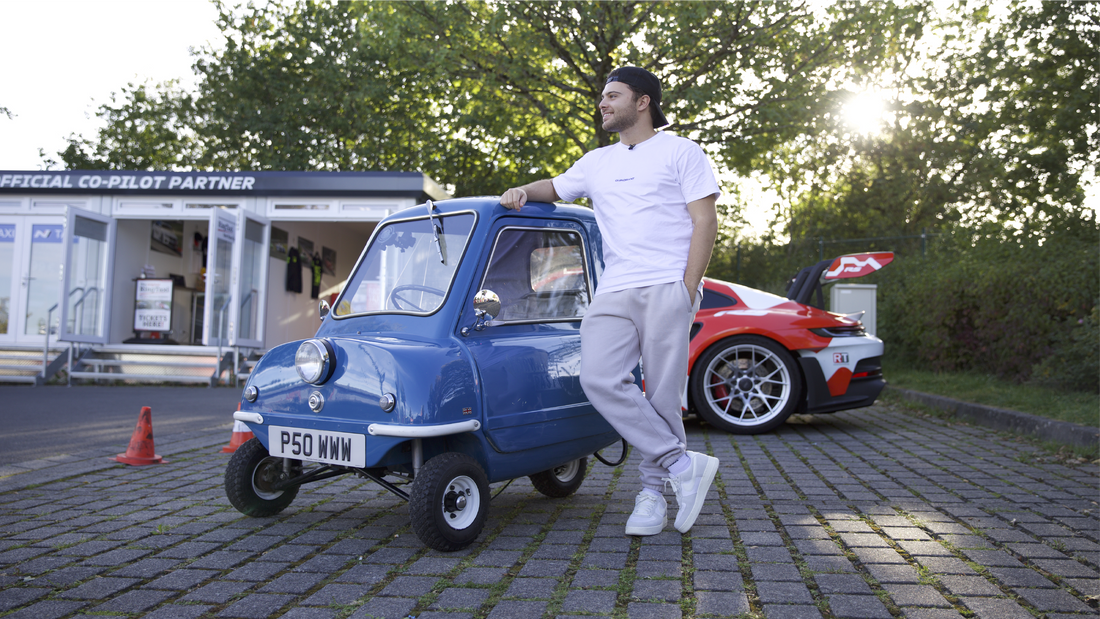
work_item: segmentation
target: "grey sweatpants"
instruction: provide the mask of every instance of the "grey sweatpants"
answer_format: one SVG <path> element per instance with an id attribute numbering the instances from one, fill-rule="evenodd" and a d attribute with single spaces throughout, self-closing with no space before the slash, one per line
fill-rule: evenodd
<path id="1" fill-rule="evenodd" d="M 619 434 L 642 455 L 640 467 L 642 486 L 662 493 L 668 467 L 686 453 L 686 437 L 682 420 L 681 399 L 687 380 L 689 331 L 701 299 L 697 292 L 694 305 L 683 281 L 596 295 L 581 324 L 582 357 L 581 368 L 581 384 L 591 403 Z M 643 363 L 645 394 L 634 382 L 632 372 L 640 357 Z"/>

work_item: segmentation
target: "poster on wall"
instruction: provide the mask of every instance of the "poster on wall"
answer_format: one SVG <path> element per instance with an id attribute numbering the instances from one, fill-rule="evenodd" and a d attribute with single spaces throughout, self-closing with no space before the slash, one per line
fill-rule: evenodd
<path id="1" fill-rule="evenodd" d="M 270 236 L 270 257 L 282 261 L 286 261 L 289 245 L 289 236 L 287 231 L 276 227 L 272 226 Z"/>
<path id="2" fill-rule="evenodd" d="M 312 256 L 314 249 L 314 245 L 312 241 L 299 236 L 298 239 L 298 248 L 303 261 L 304 261 L 305 257 Z"/>
<path id="3" fill-rule="evenodd" d="M 164 253 L 178 257 L 182 257 L 182 244 L 184 224 L 182 220 L 177 221 L 153 220 L 151 224 L 151 249 L 158 252 Z"/>
<path id="4" fill-rule="evenodd" d="M 327 247 L 322 247 L 322 268 L 324 274 L 335 275 L 336 251 Z"/>
<path id="5" fill-rule="evenodd" d="M 173 290 L 174 284 L 172 279 L 136 279 L 136 284 L 134 326 L 134 331 L 159 332 L 167 332 L 171 330 Z"/>

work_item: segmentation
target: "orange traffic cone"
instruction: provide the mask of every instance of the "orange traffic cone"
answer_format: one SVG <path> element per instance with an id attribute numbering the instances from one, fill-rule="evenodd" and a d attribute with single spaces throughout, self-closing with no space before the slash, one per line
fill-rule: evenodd
<path id="1" fill-rule="evenodd" d="M 122 463 L 136 466 L 163 463 L 168 462 L 160 456 L 155 454 L 155 450 L 151 420 L 151 407 L 142 407 L 137 425 L 133 434 L 126 452 L 109 459 Z"/>
<path id="2" fill-rule="evenodd" d="M 230 444 L 222 448 L 222 453 L 233 453 L 243 444 L 254 437 L 254 433 L 241 421 L 235 419 Z"/>

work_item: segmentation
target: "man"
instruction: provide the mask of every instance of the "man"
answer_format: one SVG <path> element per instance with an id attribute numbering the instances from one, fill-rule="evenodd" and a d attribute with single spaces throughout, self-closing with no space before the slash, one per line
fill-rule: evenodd
<path id="1" fill-rule="evenodd" d="M 667 503 L 662 492 L 671 483 L 679 506 L 674 527 L 685 534 L 696 520 L 718 468 L 718 459 L 687 450 L 680 398 L 686 384 L 690 325 L 702 297 L 702 277 L 709 261 L 717 231 L 716 198 L 721 194 L 706 154 L 692 141 L 655 130 L 668 124 L 660 108 L 661 86 L 657 77 L 642 68 L 621 67 L 608 76 L 599 106 L 604 129 L 619 134 L 619 142 L 587 153 L 564 174 L 507 190 L 501 197 L 501 205 L 518 211 L 528 200 L 546 202 L 590 197 L 603 238 L 605 265 L 592 305 L 583 319 L 581 329 L 582 350 L 581 385 L 594 406 L 622 436 L 641 453 L 641 489 L 626 527 L 627 535 L 656 535 L 665 528 Z M 646 389 L 644 396 L 630 373 L 642 356 Z"/>

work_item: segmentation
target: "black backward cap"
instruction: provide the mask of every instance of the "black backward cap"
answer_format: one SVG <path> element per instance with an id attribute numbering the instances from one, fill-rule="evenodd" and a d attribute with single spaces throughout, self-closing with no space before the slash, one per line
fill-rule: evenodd
<path id="1" fill-rule="evenodd" d="M 628 66 L 615 69 L 605 83 L 621 82 L 650 97 L 650 105 L 654 112 L 653 119 L 655 129 L 663 127 L 669 124 L 661 109 L 661 94 L 662 90 L 660 80 L 652 73 L 647 70 L 637 67 Z"/>

